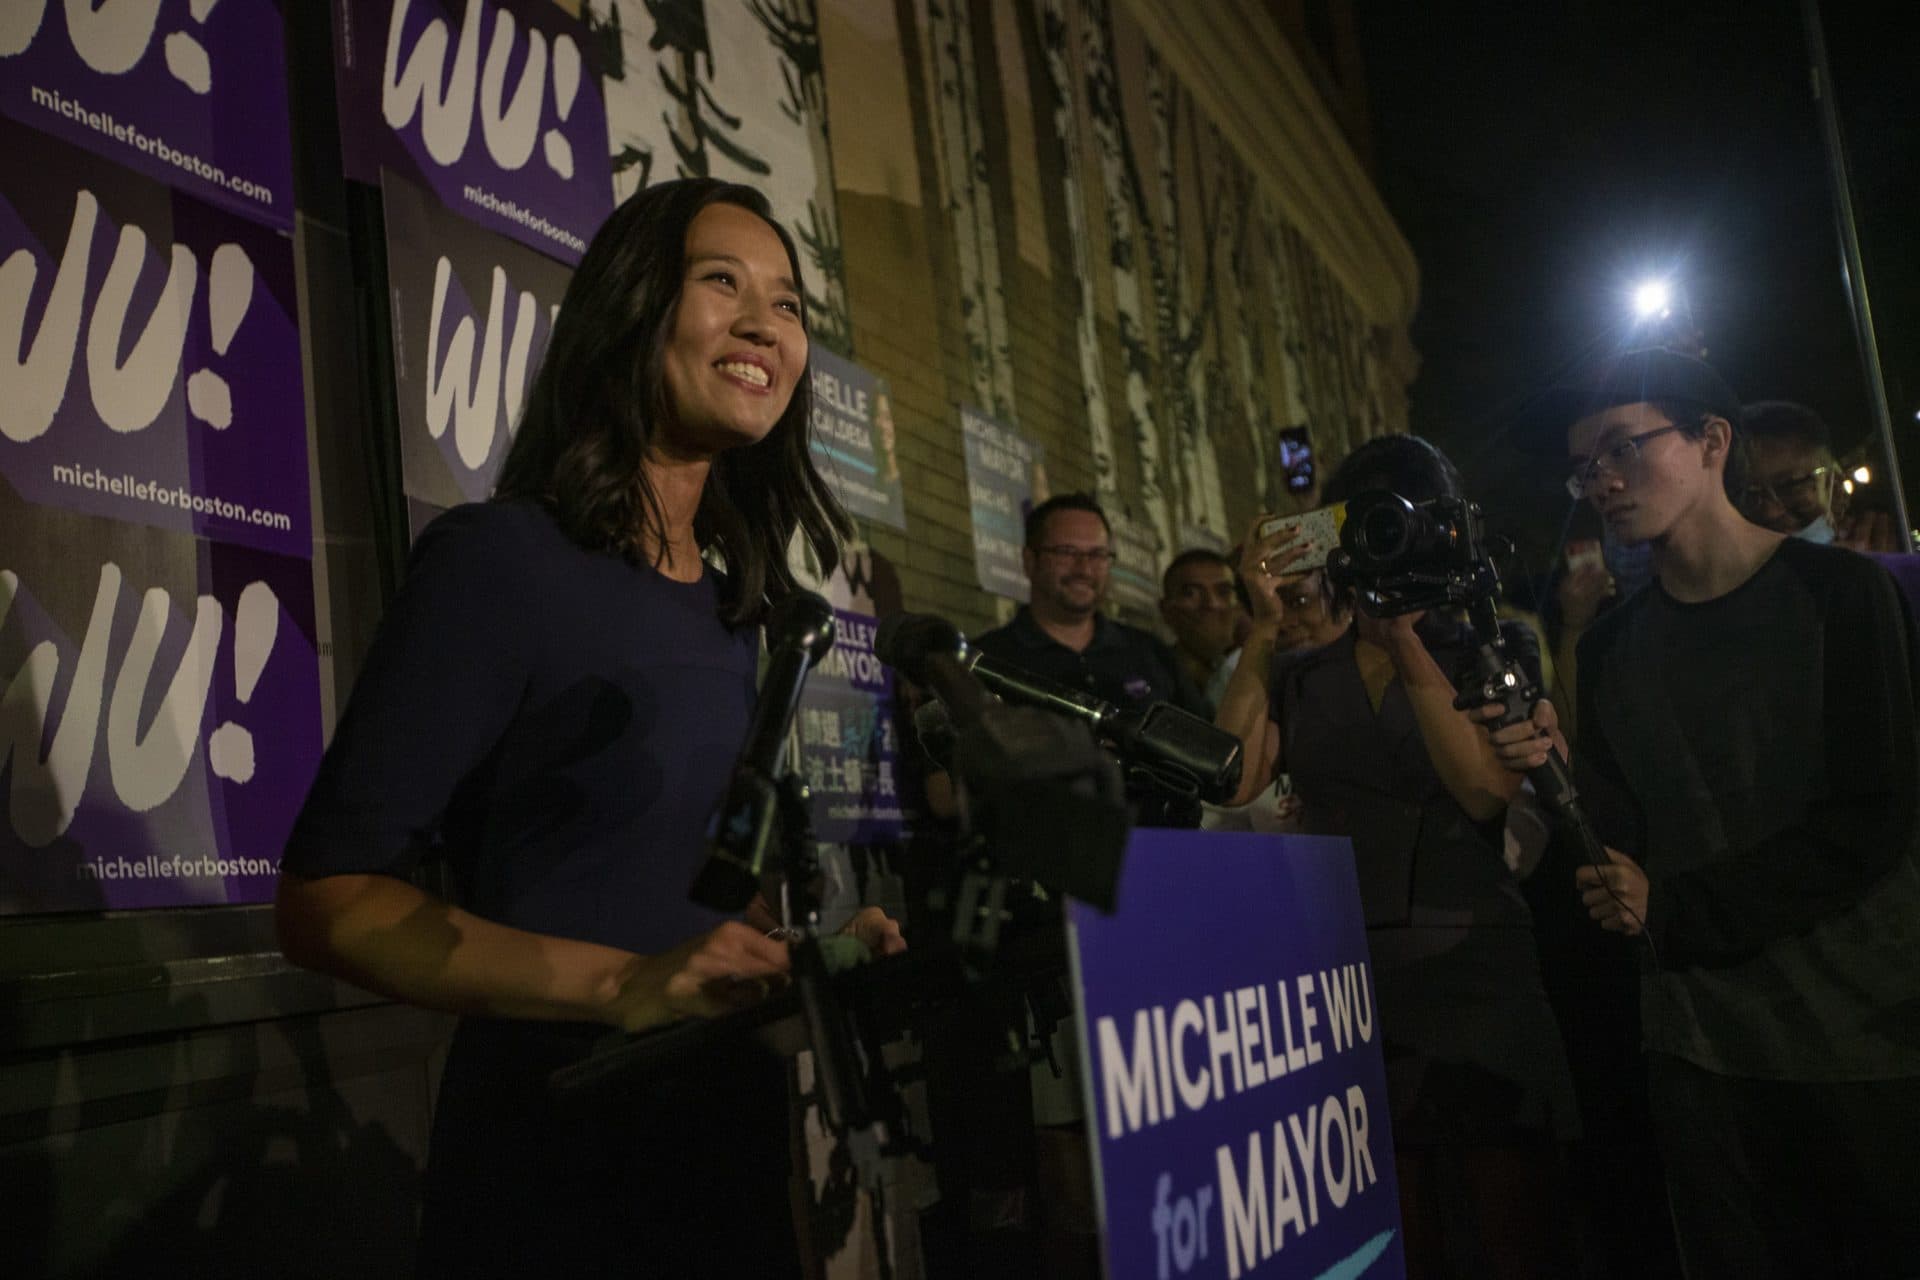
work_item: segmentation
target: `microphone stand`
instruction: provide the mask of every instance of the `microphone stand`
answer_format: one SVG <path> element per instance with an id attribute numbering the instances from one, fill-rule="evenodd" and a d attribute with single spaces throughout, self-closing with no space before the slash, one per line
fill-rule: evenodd
<path id="1" fill-rule="evenodd" d="M 808 788 L 789 767 L 775 782 L 784 877 L 781 890 L 783 922 L 801 934 L 792 946 L 791 971 L 814 1061 L 815 1080 L 827 1124 L 846 1141 L 860 1183 L 877 1196 L 883 1178 L 882 1156 L 890 1146 L 887 1126 L 876 1108 L 870 1079 L 874 1063 L 868 1059 L 851 1019 L 833 987 L 821 937 L 819 903 L 813 889 L 820 872 L 818 845 L 812 829 Z"/>

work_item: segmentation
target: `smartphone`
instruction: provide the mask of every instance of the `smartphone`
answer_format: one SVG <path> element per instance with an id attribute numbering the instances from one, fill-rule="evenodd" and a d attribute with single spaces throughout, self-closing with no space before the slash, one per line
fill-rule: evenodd
<path id="1" fill-rule="evenodd" d="M 1598 539 L 1578 539 L 1567 542 L 1565 550 L 1566 563 L 1569 573 L 1578 573 L 1590 569 L 1605 569 L 1604 547 Z"/>
<path id="2" fill-rule="evenodd" d="M 1296 546 L 1305 547 L 1302 557 L 1288 565 L 1284 571 L 1288 574 L 1303 573 L 1324 567 L 1331 552 L 1339 546 L 1341 530 L 1345 523 L 1346 504 L 1340 503 L 1296 515 L 1273 518 L 1262 523 L 1258 530 L 1259 537 L 1265 539 L 1283 531 L 1287 534 L 1278 547 L 1283 551 Z"/>
<path id="3" fill-rule="evenodd" d="M 1315 466 L 1308 426 L 1301 425 L 1281 429 L 1279 433 L 1280 464 L 1286 479 L 1286 489 L 1292 493 L 1302 493 L 1311 490 L 1315 481 Z"/>

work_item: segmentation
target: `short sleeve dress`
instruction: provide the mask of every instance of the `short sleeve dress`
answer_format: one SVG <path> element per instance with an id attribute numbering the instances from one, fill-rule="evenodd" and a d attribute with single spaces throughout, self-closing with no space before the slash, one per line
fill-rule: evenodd
<path id="1" fill-rule="evenodd" d="M 709 815 L 723 792 L 754 702 L 756 634 L 722 624 L 714 574 L 690 584 L 571 542 L 543 506 L 525 501 L 458 507 L 433 522 L 416 541 L 404 586 L 384 619 L 285 851 L 284 868 L 309 878 L 352 872 L 410 877 L 425 856 L 445 858 L 463 908 L 512 927 L 650 954 L 671 948 L 727 918 L 688 901 Z M 545 1088 L 547 1073 L 587 1054 L 605 1027 L 465 1017 L 458 1025 L 438 1092 L 423 1201 L 421 1274 L 678 1274 L 728 1256 L 757 1275 L 791 1271 L 792 1235 L 786 1204 L 786 1096 L 779 1064 L 747 1049 L 580 1100 L 556 1101 Z"/>

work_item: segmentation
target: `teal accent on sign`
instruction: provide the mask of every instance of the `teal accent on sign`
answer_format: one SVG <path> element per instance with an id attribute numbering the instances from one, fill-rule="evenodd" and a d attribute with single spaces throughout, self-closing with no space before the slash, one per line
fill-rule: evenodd
<path id="1" fill-rule="evenodd" d="M 1353 1253 L 1320 1274 L 1315 1280 L 1357 1280 L 1386 1250 L 1394 1234 L 1391 1229 L 1375 1235 Z"/>

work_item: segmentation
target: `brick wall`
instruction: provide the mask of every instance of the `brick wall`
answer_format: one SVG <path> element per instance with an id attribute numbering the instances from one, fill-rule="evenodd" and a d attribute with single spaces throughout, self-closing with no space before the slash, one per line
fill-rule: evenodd
<path id="1" fill-rule="evenodd" d="M 820 18 L 855 359 L 892 383 L 908 530 L 863 529 L 875 552 L 897 570 L 905 607 L 942 613 L 969 629 L 990 625 L 1008 609 L 982 591 L 975 576 L 958 408 L 977 399 L 959 299 L 964 285 L 934 148 L 941 87 L 930 82 L 926 0 L 824 0 Z M 1403 315 L 1383 324 L 1342 287 L 1309 239 L 1288 222 L 1276 238 L 1295 260 L 1280 264 L 1303 330 L 1291 360 L 1268 295 L 1271 265 L 1258 252 L 1241 256 L 1261 272 L 1245 282 L 1227 279 L 1235 257 L 1225 235 L 1260 233 L 1258 211 L 1222 205 L 1223 240 L 1214 253 L 1216 313 L 1194 321 L 1206 288 L 1203 216 L 1237 181 L 1262 209 L 1294 207 L 1314 193 L 1287 189 L 1285 176 L 1261 173 L 1219 133 L 1168 59 L 1154 71 L 1176 97 L 1178 235 L 1161 224 L 1163 253 L 1177 243 L 1183 268 L 1174 305 L 1206 338 L 1193 360 L 1217 363 L 1228 377 L 1207 399 L 1216 410 L 1207 427 L 1218 462 L 1229 540 L 1262 508 L 1295 509 L 1273 475 L 1263 502 L 1258 483 L 1274 431 L 1285 424 L 1289 377 L 1310 414 L 1324 471 L 1364 435 L 1404 428 L 1409 354 Z M 1076 330 L 1081 302 L 1061 174 L 1065 162 L 1040 37 L 1043 0 L 972 0 L 970 52 L 979 89 L 969 122 L 980 134 L 972 199 L 989 202 L 998 246 L 996 272 L 1007 315 L 1014 425 L 1042 445 L 1052 492 L 1098 486 Z M 1106 499 L 1140 518 L 1140 453 L 1126 408 L 1124 363 L 1101 176 L 1094 160 L 1085 80 L 1078 79 L 1082 190 L 1102 374 L 1114 448 Z M 1162 209 L 1142 67 L 1158 52 L 1123 3 L 1112 10 L 1114 65 L 1149 219 Z M 1262 385 L 1254 401 L 1272 407 L 1273 420 L 1250 430 L 1236 342 L 1240 321 L 1229 288 L 1252 289 Z M 1155 406 L 1168 488 L 1180 470 L 1163 350 L 1156 349 Z M 1069 0 L 1060 8 L 1076 36 L 1100 21 L 1100 6 Z M 1267 93 L 1257 65 L 1217 68 L 1242 80 L 1241 93 Z M 1234 19 L 1268 20 L 1256 9 Z"/>

